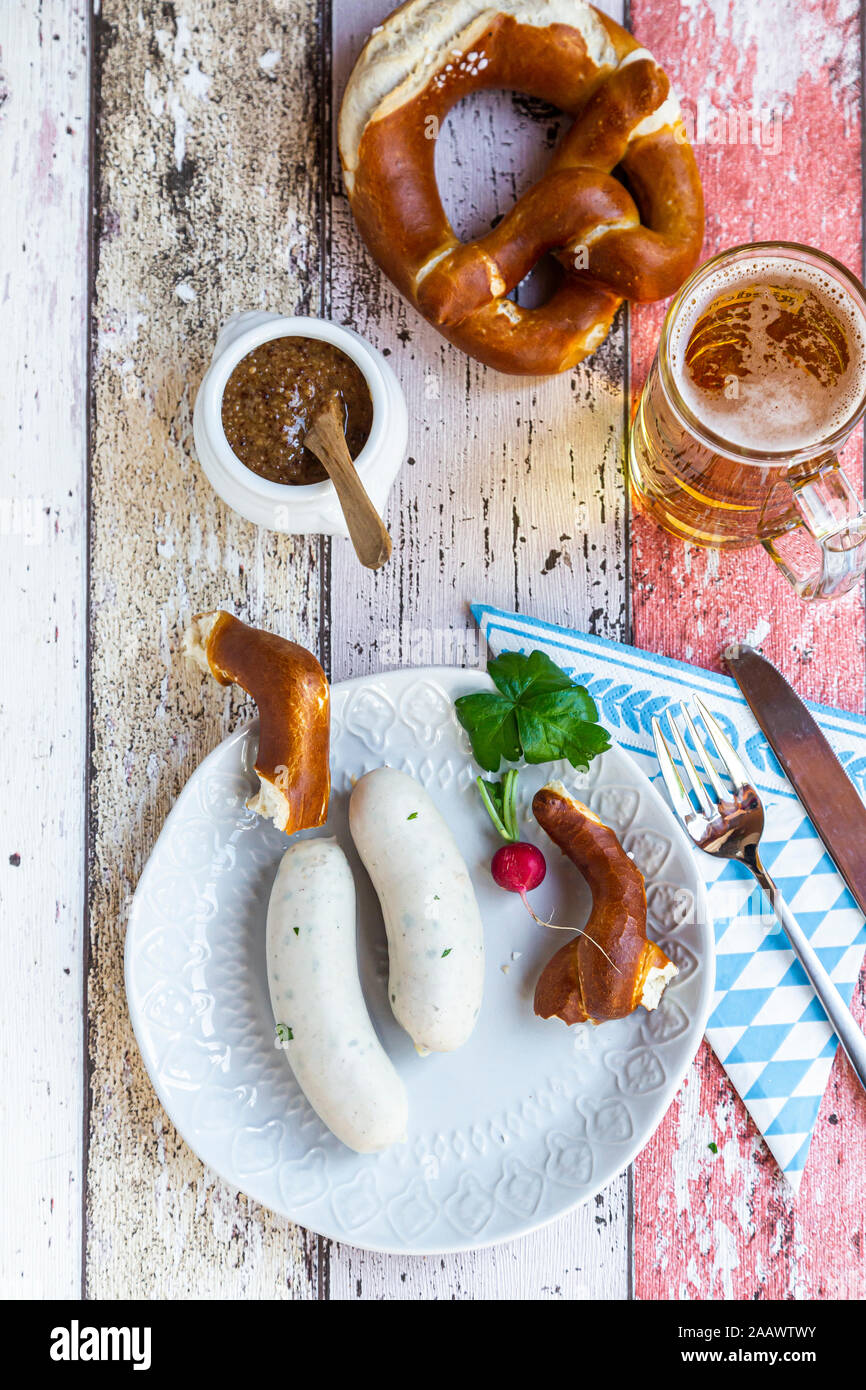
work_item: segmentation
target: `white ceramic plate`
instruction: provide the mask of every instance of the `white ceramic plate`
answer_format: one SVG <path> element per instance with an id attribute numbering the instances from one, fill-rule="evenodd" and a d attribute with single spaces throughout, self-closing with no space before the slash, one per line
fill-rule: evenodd
<path id="1" fill-rule="evenodd" d="M 531 1010 L 534 985 L 544 963 L 567 937 L 534 925 L 517 898 L 495 887 L 487 865 L 499 842 L 478 797 L 468 742 L 453 713 L 453 699 L 483 686 L 487 678 L 472 670 L 407 670 L 347 682 L 332 688 L 332 795 L 329 825 L 316 833 L 336 835 L 353 864 L 358 890 L 359 950 L 365 994 L 384 1045 L 404 1078 L 410 1102 L 409 1141 L 380 1155 L 360 1157 L 337 1142 L 308 1105 L 275 1041 L 265 967 L 265 920 L 269 893 L 286 838 L 243 806 L 254 785 L 255 724 L 229 737 L 196 769 L 167 820 L 136 889 L 126 940 L 126 987 L 133 1025 L 150 1077 L 172 1122 L 203 1161 L 252 1198 L 325 1236 L 387 1252 L 426 1253 L 462 1250 L 522 1235 L 589 1199 L 627 1165 L 655 1131 L 699 1046 L 708 1013 L 713 979 L 713 935 L 693 854 L 668 807 L 627 753 L 615 746 L 582 775 L 561 764 L 521 771 L 521 815 L 526 835 L 544 847 L 549 867 L 545 883 L 532 895 L 537 912 L 580 927 L 590 899 L 582 879 L 527 815 L 532 794 L 557 774 L 614 827 L 646 876 L 652 932 L 681 968 L 658 1010 L 594 1028 L 537 1019 Z M 458 1053 L 420 1058 L 387 1003 L 387 950 L 379 907 L 347 832 L 347 800 L 354 779 L 385 762 L 420 779 L 450 824 L 472 872 L 486 931 L 487 970 L 484 1002 L 474 1035 Z"/>

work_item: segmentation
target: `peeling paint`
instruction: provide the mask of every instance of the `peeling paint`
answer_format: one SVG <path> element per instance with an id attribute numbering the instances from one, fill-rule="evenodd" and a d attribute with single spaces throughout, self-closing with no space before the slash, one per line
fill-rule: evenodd
<path id="1" fill-rule="evenodd" d="M 131 1032 L 122 985 L 122 935 L 130 893 L 173 799 L 196 764 L 249 711 L 245 701 L 193 681 L 178 660 L 178 631 L 193 610 L 223 605 L 316 646 L 320 604 L 318 544 L 257 531 L 218 502 L 199 469 L 192 447 L 191 405 L 221 321 L 248 302 L 253 285 L 277 306 L 314 288 L 319 271 L 317 170 L 305 72 L 286 63 L 269 83 L 239 84 L 230 64 L 211 63 L 225 48 L 225 10 L 216 0 L 196 6 L 195 30 L 176 6 L 138 13 L 121 0 L 109 0 L 96 56 L 100 129 L 99 202 L 110 214 L 98 246 L 92 549 L 93 735 L 90 1029 L 93 1101 L 88 1175 L 87 1288 L 91 1297 L 312 1297 L 318 1289 L 315 1239 L 239 1196 L 206 1171 L 171 1128 L 145 1075 Z M 317 43 L 312 10 L 303 0 L 286 0 L 276 26 L 285 51 Z M 276 25 L 245 4 L 232 11 L 233 40 L 243 52 L 265 52 Z M 290 275 L 275 253 L 289 205 L 296 244 Z M 207 179 L 193 177 L 191 153 L 208 161 Z M 269 201 L 250 194 L 263 180 L 274 193 Z"/>

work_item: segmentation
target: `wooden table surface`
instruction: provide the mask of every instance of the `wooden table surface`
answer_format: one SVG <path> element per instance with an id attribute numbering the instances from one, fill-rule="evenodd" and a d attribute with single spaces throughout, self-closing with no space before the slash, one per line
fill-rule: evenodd
<path id="1" fill-rule="evenodd" d="M 480 598 L 716 668 L 722 643 L 750 635 L 806 695 L 860 711 L 864 698 L 864 618 L 862 602 L 802 608 L 764 557 L 730 560 L 674 542 L 631 513 L 622 475 L 629 404 L 649 365 L 663 306 L 621 316 L 598 354 L 565 378 L 521 381 L 490 373 L 445 344 L 379 275 L 355 233 L 333 149 L 334 111 L 361 38 L 391 8 L 387 0 L 101 0 L 7 0 L 0 11 L 0 273 L 3 460 L 2 532 L 5 796 L 0 867 L 4 1147 L 9 1164 L 0 1268 L 6 1296 L 125 1298 L 863 1298 L 866 1100 L 837 1056 L 798 1198 L 792 1197 L 713 1054 L 704 1046 L 658 1132 L 630 1169 L 588 1205 L 524 1241 L 436 1261 L 378 1256 L 319 1239 L 230 1190 L 185 1147 L 162 1111 L 141 1064 L 123 998 L 122 948 L 130 895 L 167 812 L 193 767 L 247 712 L 235 693 L 202 692 L 178 658 L 178 631 L 193 611 L 220 605 L 311 645 L 335 680 L 400 664 L 480 662 L 468 601 Z M 743 241 L 780 236 L 816 244 L 861 270 L 861 32 L 858 0 L 634 0 L 624 20 L 668 69 L 693 120 L 709 212 L 704 254 Z M 408 458 L 387 507 L 396 557 L 380 575 L 359 572 L 347 542 L 257 532 L 214 498 L 192 454 L 192 404 L 219 326 L 232 310 L 255 307 L 322 314 L 358 329 L 386 352 L 408 395 L 412 425 Z M 558 123 L 537 101 L 484 93 L 450 118 L 437 151 L 445 201 L 463 235 L 479 234 L 542 169 Z M 858 444 L 847 455 L 856 477 L 863 473 Z"/>

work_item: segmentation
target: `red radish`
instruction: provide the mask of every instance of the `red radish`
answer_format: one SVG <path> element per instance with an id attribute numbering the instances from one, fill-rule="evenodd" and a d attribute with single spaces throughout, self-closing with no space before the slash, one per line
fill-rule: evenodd
<path id="1" fill-rule="evenodd" d="M 498 849 L 492 858 L 491 867 L 492 876 L 497 885 L 508 891 L 522 894 L 539 886 L 546 875 L 546 862 L 542 853 L 535 845 L 525 842 L 506 844 Z"/>
<path id="2" fill-rule="evenodd" d="M 525 842 L 505 844 L 497 850 L 491 861 L 491 873 L 496 884 L 507 891 L 519 894 L 527 910 L 536 922 L 544 925 L 530 906 L 526 894 L 540 885 L 545 878 L 547 865 L 543 854 L 535 845 Z"/>
<path id="3" fill-rule="evenodd" d="M 496 884 L 507 891 L 519 894 L 527 911 L 538 925 L 559 929 L 575 930 L 577 935 L 586 935 L 608 960 L 613 965 L 609 954 L 586 932 L 571 928 L 565 928 L 550 920 L 546 920 L 538 916 L 528 902 L 527 893 L 540 885 L 546 876 L 546 862 L 542 851 L 533 844 L 526 842 L 513 842 L 502 846 L 495 853 L 491 861 L 491 873 Z"/>

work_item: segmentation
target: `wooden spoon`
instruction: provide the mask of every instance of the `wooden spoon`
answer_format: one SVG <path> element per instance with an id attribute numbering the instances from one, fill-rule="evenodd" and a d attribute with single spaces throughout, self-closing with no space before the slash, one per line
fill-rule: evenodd
<path id="1" fill-rule="evenodd" d="M 315 416 L 303 443 L 322 463 L 335 487 L 351 539 L 358 557 L 365 567 L 378 570 L 391 558 L 392 544 L 389 534 L 362 484 L 347 446 L 337 399 L 333 395 L 324 408 Z"/>

